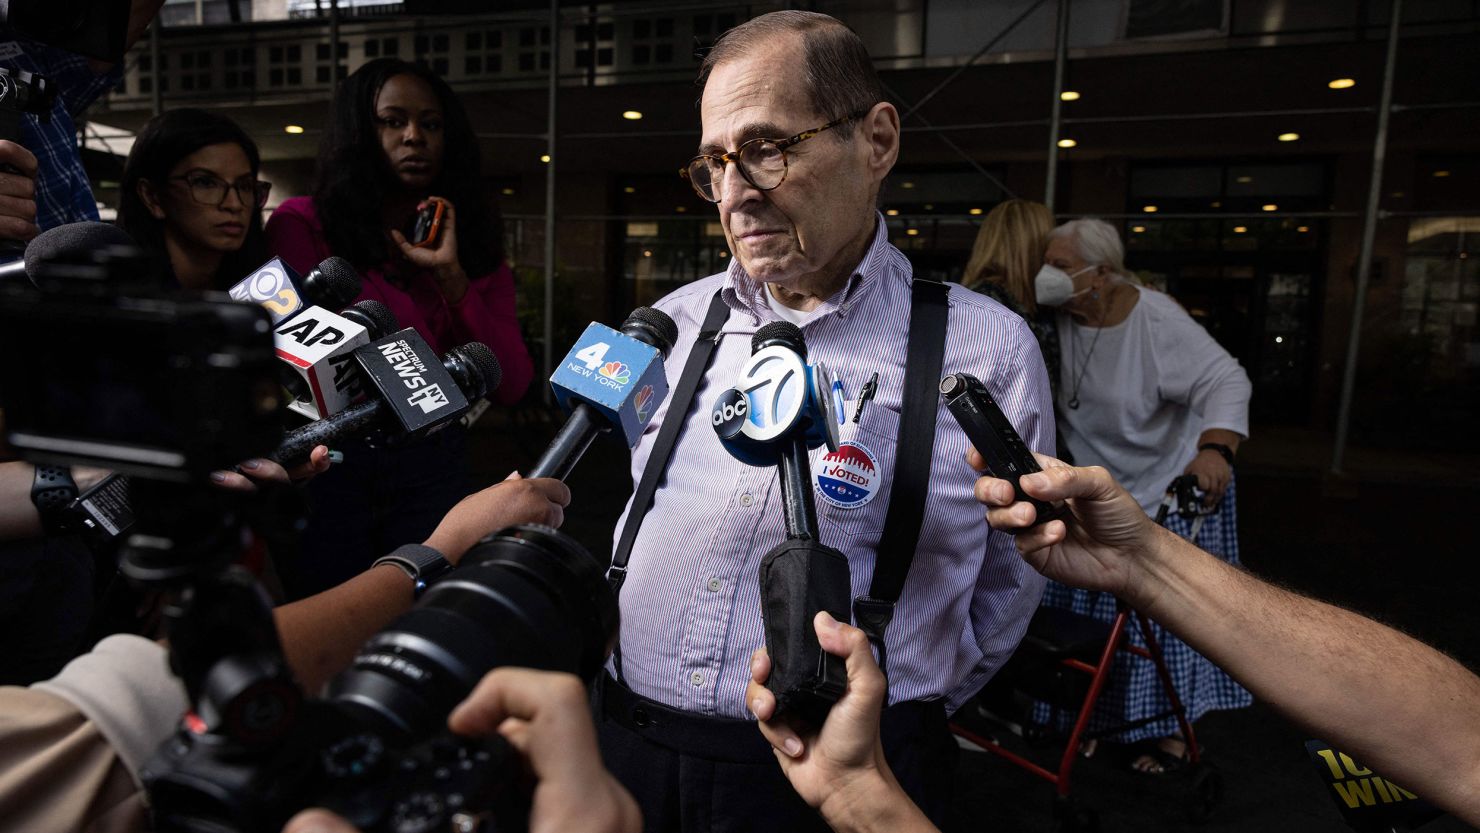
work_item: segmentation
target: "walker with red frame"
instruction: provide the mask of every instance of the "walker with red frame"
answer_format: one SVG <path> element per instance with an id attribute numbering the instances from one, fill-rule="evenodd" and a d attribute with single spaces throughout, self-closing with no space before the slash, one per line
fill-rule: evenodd
<path id="1" fill-rule="evenodd" d="M 1185 810 L 1190 821 L 1204 823 L 1223 796 L 1222 776 L 1202 756 L 1194 731 L 1165 664 L 1161 648 L 1144 614 L 1133 610 L 1117 598 L 1117 612 L 1093 665 L 1081 656 L 1087 646 L 1082 630 L 1104 633 L 1104 624 L 1087 616 L 1053 608 L 1039 608 L 1017 653 L 1037 653 L 1043 658 L 1053 657 L 1062 668 L 1090 675 L 1090 682 L 1055 772 L 1002 746 L 998 741 L 953 721 L 950 728 L 957 736 L 1020 767 L 1054 785 L 1056 792 L 1054 807 L 1055 830 L 1061 833 L 1096 833 L 1099 829 L 1098 813 L 1074 800 L 1070 795 L 1071 775 L 1082 742 L 1138 728 L 1174 715 L 1186 744 L 1186 771 L 1189 777 Z M 1172 708 L 1148 717 L 1091 733 L 1086 730 L 1110 674 L 1118 651 L 1151 660 Z M 1162 525 L 1175 502 L 1179 516 L 1193 520 L 1188 540 L 1194 542 L 1205 518 L 1217 509 L 1207 508 L 1197 493 L 1195 475 L 1184 475 L 1171 481 L 1155 519 Z M 1134 619 L 1146 643 L 1144 648 L 1131 643 L 1126 626 Z M 1079 640 L 1064 631 L 1080 628 Z M 1025 730 L 1024 737 L 1031 737 L 1031 730 Z"/>

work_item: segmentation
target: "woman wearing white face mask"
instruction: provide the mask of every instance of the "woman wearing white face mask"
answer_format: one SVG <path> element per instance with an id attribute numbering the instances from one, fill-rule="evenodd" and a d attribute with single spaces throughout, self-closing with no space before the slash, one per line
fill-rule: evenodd
<path id="1" fill-rule="evenodd" d="M 1068 222 L 1050 232 L 1043 266 L 1033 281 L 1037 303 L 1056 308 L 1061 350 L 1058 408 L 1060 435 L 1078 465 L 1101 465 L 1128 488 L 1149 514 L 1154 514 L 1170 481 L 1184 473 L 1195 475 L 1208 503 L 1220 510 L 1203 522 L 1196 543 L 1233 564 L 1238 562 L 1232 464 L 1240 441 L 1247 436 L 1251 385 L 1242 367 L 1168 295 L 1143 287 L 1126 276 L 1123 245 L 1115 229 L 1103 220 L 1085 219 Z M 1157 628 L 1175 686 L 1193 721 L 1209 710 L 1249 706 L 1250 695 L 1199 654 Z M 1090 729 L 1133 721 L 1170 710 L 1151 662 L 1126 658 L 1120 662 Z M 1157 773 L 1180 767 L 1187 752 L 1171 718 L 1120 734 L 1118 740 L 1133 744 L 1129 765 L 1140 772 Z M 1050 582 L 1043 604 L 1087 613 L 1109 623 L 1115 616 L 1115 600 L 1107 595 L 1075 590 Z M 1167 526 L 1185 537 L 1190 534 L 1190 522 L 1173 515 Z"/>

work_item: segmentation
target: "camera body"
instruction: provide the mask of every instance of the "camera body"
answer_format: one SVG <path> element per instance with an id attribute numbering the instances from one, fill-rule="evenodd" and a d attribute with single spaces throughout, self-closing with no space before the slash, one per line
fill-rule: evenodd
<path id="1" fill-rule="evenodd" d="M 270 451 L 281 436 L 281 396 L 267 313 L 258 306 L 234 302 L 221 293 L 164 295 L 150 279 L 152 272 L 138 254 L 123 247 L 109 247 L 76 262 L 39 264 L 36 288 L 11 282 L 0 288 L 0 349 L 10 358 L 0 366 L 0 395 L 9 443 L 29 459 L 47 463 L 92 465 L 158 480 L 178 482 L 203 481 L 207 473 Z"/>
<path id="2" fill-rule="evenodd" d="M 528 811 L 516 757 L 500 739 L 460 739 L 446 733 L 446 717 L 488 671 L 504 665 L 567 671 L 591 681 L 616 643 L 617 605 L 601 563 L 575 541 L 551 528 L 529 525 L 504 529 L 468 552 L 458 567 L 428 589 L 416 607 L 367 642 L 351 665 L 332 682 L 324 699 L 305 699 L 286 673 L 281 657 L 245 641 L 222 654 L 194 691 L 195 710 L 142 771 L 159 831 L 278 831 L 295 812 L 314 805 L 331 808 L 368 832 L 415 833 L 437 830 L 481 831 L 523 829 Z"/>

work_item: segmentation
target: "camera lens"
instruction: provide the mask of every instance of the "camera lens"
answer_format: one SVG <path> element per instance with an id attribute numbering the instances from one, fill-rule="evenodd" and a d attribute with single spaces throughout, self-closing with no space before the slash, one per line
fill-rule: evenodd
<path id="1" fill-rule="evenodd" d="M 366 643 L 351 666 L 331 685 L 331 700 L 362 714 L 384 731 L 408 740 L 440 729 L 450 711 L 490 669 L 507 665 L 571 672 L 589 681 L 599 670 L 615 643 L 618 617 L 616 600 L 604 576 L 605 566 L 572 538 L 548 527 L 528 525 L 508 528 L 467 552 L 457 569 L 426 591 L 418 606 Z"/>

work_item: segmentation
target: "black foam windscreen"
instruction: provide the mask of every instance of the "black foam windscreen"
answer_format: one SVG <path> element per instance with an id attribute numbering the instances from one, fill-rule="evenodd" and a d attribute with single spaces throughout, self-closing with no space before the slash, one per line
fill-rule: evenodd
<path id="1" fill-rule="evenodd" d="M 352 314 L 358 312 L 365 320 L 356 322 L 366 325 L 368 329 L 373 331 L 372 340 L 401 329 L 393 312 L 382 302 L 371 299 L 366 299 L 355 303 L 345 308 L 341 314 L 354 320 Z"/>
<path id="2" fill-rule="evenodd" d="M 28 275 L 34 275 L 40 264 L 52 261 L 61 261 L 89 257 L 99 250 L 112 246 L 122 246 L 137 247 L 137 243 L 127 232 L 112 224 L 93 221 L 84 221 L 58 226 L 38 234 L 26 247 L 24 255 L 25 270 Z"/>
<path id="3" fill-rule="evenodd" d="M 652 346 L 656 347 L 665 357 L 676 342 L 678 335 L 678 327 L 669 315 L 652 307 L 640 307 L 632 311 L 619 329 L 624 331 L 634 327 L 645 330 L 653 336 Z"/>
<path id="4" fill-rule="evenodd" d="M 470 342 L 456 348 L 452 351 L 474 368 L 482 380 L 484 390 L 479 394 L 464 391 L 471 399 L 476 395 L 488 396 L 497 390 L 502 380 L 501 366 L 492 350 L 481 342 Z"/>
<path id="5" fill-rule="evenodd" d="M 341 310 L 352 302 L 361 293 L 361 277 L 351 264 L 342 257 L 332 256 L 322 261 L 303 278 L 303 294 L 310 303 L 335 311 Z"/>
<path id="6" fill-rule="evenodd" d="M 807 352 L 805 341 L 802 331 L 794 324 L 784 321 L 773 321 L 759 328 L 752 338 L 752 354 L 767 346 L 773 344 L 778 344 L 789 347 L 805 359 Z"/>

